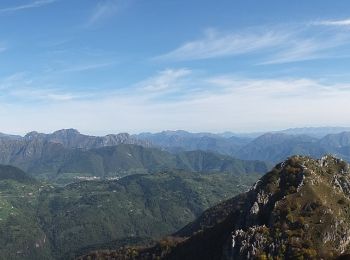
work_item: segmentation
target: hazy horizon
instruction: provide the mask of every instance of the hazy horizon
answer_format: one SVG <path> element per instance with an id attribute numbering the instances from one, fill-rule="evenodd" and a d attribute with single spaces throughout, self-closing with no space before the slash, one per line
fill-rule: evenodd
<path id="1" fill-rule="evenodd" d="M 0 65 L 0 102 L 1 132 L 23 134 L 32 131 L 49 132 L 64 128 L 75 128 L 85 133 L 98 134 L 117 132 L 156 132 L 166 129 L 183 129 L 193 132 L 259 132 L 307 126 L 322 126 L 327 125 L 346 126 L 350 125 L 348 114 L 350 95 L 350 79 L 348 71 L 350 52 L 350 32 L 349 1 L 341 0 L 335 4 L 329 1 L 284 2 L 269 0 L 260 5 L 252 1 L 171 1 L 105 0 L 97 1 L 39 0 L 5 0 L 0 3 Z"/>
<path id="2" fill-rule="evenodd" d="M 0 134 L 16 135 L 23 136 L 32 132 L 35 132 L 47 134 L 51 134 L 57 131 L 64 130 L 75 130 L 82 134 L 87 135 L 104 136 L 110 134 L 114 134 L 127 133 L 132 135 L 143 134 L 148 133 L 153 134 L 170 131 L 171 132 L 182 131 L 195 134 L 199 134 L 204 133 L 221 135 L 219 134 L 225 134 L 246 135 L 256 135 L 268 133 L 280 132 L 294 130 L 303 130 L 316 131 L 320 130 L 325 131 L 329 130 L 329 132 L 337 132 L 348 131 L 350 130 L 350 126 L 325 126 L 311 127 L 305 126 L 307 127 L 302 127 L 275 129 L 269 129 L 257 131 L 241 131 L 227 130 L 212 132 L 214 131 L 194 131 L 183 129 L 163 129 L 152 131 L 146 131 L 148 130 L 138 132 L 128 131 L 130 132 L 116 130 L 97 132 L 81 131 L 80 129 L 72 128 L 60 128 L 49 131 L 41 131 L 37 129 L 33 129 L 27 132 L 5 132 L 0 130 Z"/>

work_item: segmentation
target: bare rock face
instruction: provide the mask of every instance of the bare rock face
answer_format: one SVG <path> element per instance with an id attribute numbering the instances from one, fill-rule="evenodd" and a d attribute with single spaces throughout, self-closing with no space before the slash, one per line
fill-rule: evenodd
<path id="1" fill-rule="evenodd" d="M 267 228 L 263 225 L 264 226 L 256 226 L 250 227 L 245 231 L 241 229 L 235 231 L 232 237 L 232 247 L 239 249 L 237 253 L 239 255 L 245 256 L 248 258 L 252 258 L 256 256 L 260 253 L 260 248 L 264 248 L 269 246 L 268 240 L 265 234 Z"/>

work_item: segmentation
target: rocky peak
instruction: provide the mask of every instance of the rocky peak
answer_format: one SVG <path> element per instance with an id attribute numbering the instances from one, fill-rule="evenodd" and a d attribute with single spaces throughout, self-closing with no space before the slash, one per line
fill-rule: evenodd
<path id="1" fill-rule="evenodd" d="M 249 259 L 257 257 L 275 258 L 288 256 L 294 258 L 301 256 L 307 259 L 314 258 L 327 258 L 342 254 L 348 250 L 350 241 L 350 232 L 349 213 L 344 206 L 349 204 L 350 185 L 349 170 L 349 165 L 340 159 L 328 155 L 317 160 L 302 156 L 294 156 L 278 165 L 260 180 L 256 184 L 248 193 L 249 200 L 244 213 L 245 217 L 241 220 L 240 227 L 235 229 L 232 233 L 232 249 L 230 249 L 232 259 Z"/>
<path id="2" fill-rule="evenodd" d="M 29 140 L 40 139 L 45 137 L 45 134 L 34 131 L 27 133 L 24 137 L 25 140 Z"/>
<path id="3" fill-rule="evenodd" d="M 61 137 L 66 136 L 64 137 L 71 136 L 75 136 L 80 135 L 80 132 L 78 130 L 74 129 L 70 128 L 72 129 L 63 129 L 56 131 L 51 134 L 53 136 L 63 136 Z"/>

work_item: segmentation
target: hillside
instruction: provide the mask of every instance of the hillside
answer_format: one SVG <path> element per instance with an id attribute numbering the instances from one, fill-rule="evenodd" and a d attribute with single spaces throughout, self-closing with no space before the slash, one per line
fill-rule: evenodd
<path id="1" fill-rule="evenodd" d="M 27 174 L 21 170 L 12 166 L 4 165 L 0 165 L 0 181 L 9 181 L 11 180 L 26 184 L 31 184 L 36 183 L 35 179 L 31 177 Z"/>
<path id="2" fill-rule="evenodd" d="M 0 166 L 0 251 L 1 259 L 51 259 L 51 254 L 49 246 L 47 242 L 46 236 L 37 220 L 37 214 L 36 210 L 38 205 L 38 197 L 41 191 L 47 187 L 40 184 L 20 170 L 10 166 Z"/>
<path id="3" fill-rule="evenodd" d="M 22 171 L 11 166 L 0 166 L 0 258 L 9 259 L 70 259 L 77 255 L 86 253 L 96 248 L 113 248 L 125 245 L 147 245 L 155 240 L 172 233 L 195 219 L 206 209 L 221 201 L 246 190 L 259 177 L 253 174 L 236 175 L 221 173 L 202 174 L 196 173 L 170 171 L 143 175 L 139 174 L 125 177 L 118 180 L 90 181 L 77 182 L 63 187 L 55 187 L 51 184 L 37 181 Z"/>
<path id="4" fill-rule="evenodd" d="M 165 173 L 150 175 L 136 175 L 125 177 L 118 181 L 90 182 L 81 182 L 41 194 L 40 200 L 39 215 L 43 229 L 52 245 L 54 256 L 68 257 L 77 252 L 87 252 L 97 245 L 104 243 L 112 243 L 113 247 L 133 243 L 140 243 L 144 241 L 151 241 L 172 233 L 197 217 L 205 210 L 219 201 L 245 190 L 254 181 L 254 177 L 249 178 L 243 177 L 239 179 L 230 175 L 221 174 L 201 176 L 197 174 L 181 173 Z"/>
<path id="5" fill-rule="evenodd" d="M 269 163 L 261 162 L 263 161 L 246 160 L 242 160 L 212 152 L 196 151 L 189 151 L 176 154 L 176 168 L 197 172 L 223 172 L 244 174 L 245 173 L 264 173 L 271 168 Z"/>
<path id="6" fill-rule="evenodd" d="M 94 260 L 98 255 L 102 260 L 114 255 L 117 259 L 155 259 L 159 257 L 163 259 L 306 259 L 331 259 L 350 253 L 350 213 L 348 209 L 350 205 L 350 180 L 349 165 L 343 161 L 327 155 L 318 161 L 307 157 L 295 156 L 278 165 L 258 181 L 250 191 L 225 202 L 205 212 L 201 217 L 178 232 L 171 238 L 163 240 L 153 248 L 128 248 L 110 252 L 95 252 L 90 255 Z"/>

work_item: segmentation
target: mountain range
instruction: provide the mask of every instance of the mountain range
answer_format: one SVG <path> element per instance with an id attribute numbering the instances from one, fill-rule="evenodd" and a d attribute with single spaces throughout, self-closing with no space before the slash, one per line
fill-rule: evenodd
<path id="1" fill-rule="evenodd" d="M 48 142 L 60 144 L 65 148 L 71 148 L 90 149 L 116 145 L 121 144 L 130 144 L 141 145 L 147 147 L 151 145 L 146 141 L 136 139 L 138 138 L 133 137 L 126 133 L 111 134 L 104 136 L 95 136 L 85 135 L 74 129 L 62 129 L 49 134 L 40 133 L 35 131 L 28 133 L 24 136 L 12 135 L 4 134 L 0 134 L 0 140 L 16 140 L 21 143 L 26 142 L 34 141 L 41 142 Z"/>
<path id="2" fill-rule="evenodd" d="M 100 178 L 116 178 L 138 173 L 151 173 L 175 169 L 193 172 L 229 172 L 237 174 L 248 173 L 264 173 L 270 166 L 269 164 L 257 161 L 246 161 L 233 158 L 229 156 L 212 152 L 200 151 L 196 151 L 180 152 L 175 154 L 156 148 L 148 147 L 147 141 L 139 141 L 147 146 L 132 144 L 125 144 L 125 140 L 120 144 L 89 149 L 92 143 L 95 146 L 100 146 L 101 137 L 96 137 L 96 141 L 90 136 L 84 140 L 89 140 L 88 145 L 82 148 L 82 143 L 87 144 L 78 135 L 77 140 L 68 135 L 60 133 L 55 133 L 55 136 L 65 137 L 60 139 L 38 134 L 31 134 L 19 140 L 9 139 L 3 138 L 0 142 L 0 163 L 3 164 L 16 166 L 36 177 L 40 179 L 45 179 L 65 182 L 69 182 L 78 177 L 85 178 L 93 177 Z M 127 142 L 133 142 L 137 139 L 131 139 Z M 76 136 L 76 132 L 72 133 Z"/>
<path id="3" fill-rule="evenodd" d="M 50 154 L 49 149 L 54 151 L 61 150 L 59 154 L 68 153 L 83 153 L 82 157 L 91 156 L 84 154 L 83 151 L 92 151 L 101 148 L 120 145 L 136 145 L 144 147 L 157 149 L 175 154 L 188 151 L 195 151 L 199 150 L 212 152 L 235 157 L 244 160 L 258 160 L 275 163 L 295 154 L 306 155 L 315 157 L 319 157 L 327 153 L 335 155 L 346 160 L 350 160 L 350 131 L 346 132 L 349 128 L 327 127 L 322 128 L 305 128 L 289 129 L 277 132 L 264 133 L 254 138 L 237 134 L 236 136 L 232 133 L 215 134 L 209 133 L 190 133 L 182 130 L 176 131 L 165 131 L 158 133 L 144 133 L 136 135 L 130 135 L 126 133 L 105 135 L 101 137 L 95 136 L 84 135 L 73 129 L 67 129 L 59 130 L 51 134 L 46 134 L 34 132 L 29 133 L 23 137 L 14 135 L 0 135 L 0 163 L 7 164 L 13 164 L 20 167 L 29 172 L 36 170 L 32 164 L 25 166 L 21 166 L 22 161 L 26 162 L 34 159 L 36 161 L 44 154 Z M 47 160 L 44 157 L 43 162 Z"/>
<path id="4" fill-rule="evenodd" d="M 228 155 L 245 160 L 259 160 L 276 163 L 289 157 L 295 154 L 305 155 L 315 157 L 319 157 L 325 154 L 333 154 L 343 159 L 350 160 L 350 131 L 340 132 L 343 130 L 348 130 L 348 128 L 302 128 L 298 129 L 292 129 L 276 132 L 264 133 L 255 138 L 238 136 L 232 136 L 228 134 L 220 135 L 201 133 L 197 134 L 180 131 L 166 131 L 154 134 L 143 134 L 137 135 L 137 138 L 151 142 L 152 144 L 173 152 L 196 150 L 212 151 Z"/>
<path id="5" fill-rule="evenodd" d="M 301 155 L 305 155 L 313 157 L 319 157 L 325 154 L 333 154 L 350 162 L 350 144 L 349 140 L 350 136 L 350 132 L 343 132 L 336 134 L 330 134 L 320 139 L 319 139 L 305 135 L 289 135 L 281 133 L 271 133 L 265 134 L 253 140 L 247 145 L 239 150 L 235 155 L 237 158 L 249 160 L 253 159 L 258 160 L 270 161 L 275 163 L 295 154 Z"/>

